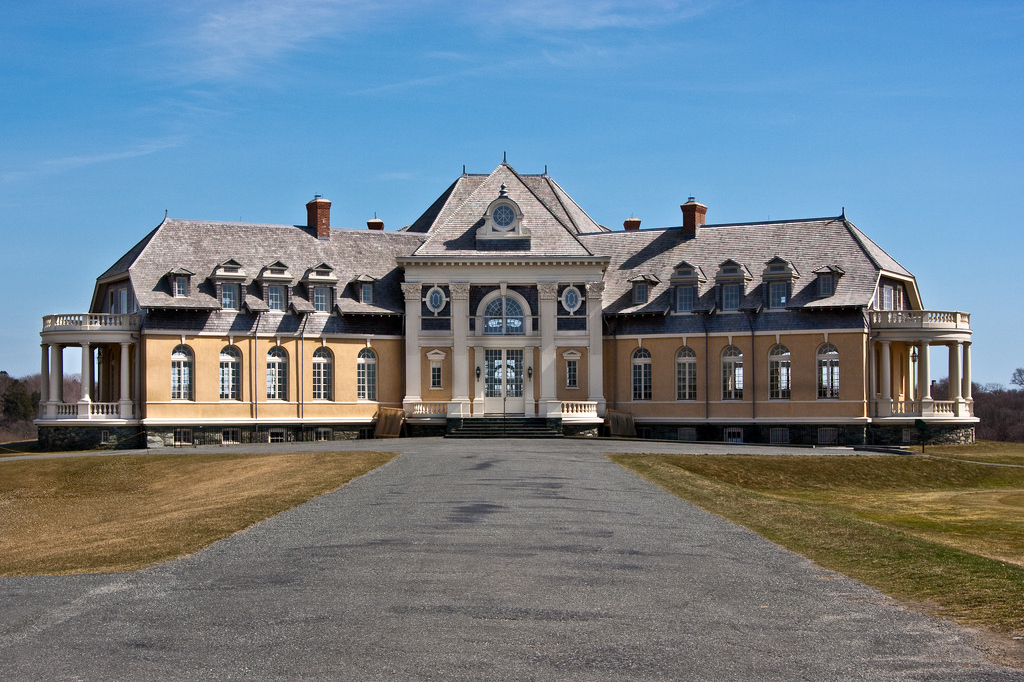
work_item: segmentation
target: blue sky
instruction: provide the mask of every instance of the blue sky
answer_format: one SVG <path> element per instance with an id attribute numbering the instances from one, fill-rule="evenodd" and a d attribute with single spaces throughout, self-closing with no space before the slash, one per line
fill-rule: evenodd
<path id="1" fill-rule="evenodd" d="M 1007 383 L 1013 368 L 1024 365 L 1020 206 L 1024 193 L 1024 2 L 703 2 L 649 1 L 397 2 L 290 0 L 12 2 L 0 0 L 0 230 L 4 255 L 0 368 L 15 376 L 39 372 L 39 331 L 43 314 L 87 311 L 95 278 L 169 213 L 173 217 L 292 224 L 305 222 L 304 204 L 317 192 L 333 200 L 332 224 L 359 228 L 376 213 L 390 230 L 411 223 L 462 171 L 489 172 L 507 155 L 521 173 L 548 172 L 600 223 L 619 230 L 625 217 L 640 217 L 645 228 L 680 224 L 679 206 L 690 194 L 709 206 L 710 223 L 846 215 L 918 277 L 926 308 L 972 312 L 974 380 Z M 936 377 L 944 374 L 945 353 L 935 350 Z"/>

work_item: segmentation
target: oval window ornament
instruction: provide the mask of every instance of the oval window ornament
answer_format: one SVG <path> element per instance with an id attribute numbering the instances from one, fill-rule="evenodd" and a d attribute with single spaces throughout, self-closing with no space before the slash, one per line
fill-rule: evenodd
<path id="1" fill-rule="evenodd" d="M 426 293 L 426 303 L 429 310 L 436 315 L 444 308 L 447 301 L 447 298 L 444 292 L 440 287 L 434 286 Z"/>
<path id="2" fill-rule="evenodd" d="M 563 292 L 561 298 L 563 308 L 571 314 L 572 314 L 581 308 L 582 298 L 580 291 L 574 286 L 569 286 Z"/>
<path id="3" fill-rule="evenodd" d="M 498 228 L 507 229 L 513 225 L 516 217 L 515 211 L 509 206 L 504 204 L 501 204 L 495 208 L 492 215 L 494 223 Z"/>

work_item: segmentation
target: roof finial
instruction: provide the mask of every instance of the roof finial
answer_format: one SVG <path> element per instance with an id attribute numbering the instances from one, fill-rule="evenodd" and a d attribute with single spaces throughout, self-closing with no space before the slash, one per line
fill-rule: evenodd
<path id="1" fill-rule="evenodd" d="M 547 164 L 545 164 L 544 169 L 544 175 L 547 176 L 548 174 L 548 168 Z"/>
<path id="2" fill-rule="evenodd" d="M 463 168 L 462 175 L 465 176 L 466 174 L 466 166 L 467 165 L 463 164 Z"/>
<path id="3" fill-rule="evenodd" d="M 845 205 L 842 209 L 841 217 L 844 221 L 846 219 L 845 212 Z"/>
<path id="4" fill-rule="evenodd" d="M 507 164 L 507 152 L 504 152 L 503 150 L 503 164 Z"/>
<path id="5" fill-rule="evenodd" d="M 168 215 L 168 209 L 165 209 L 165 220 L 167 219 Z"/>
<path id="6" fill-rule="evenodd" d="M 507 188 L 505 184 L 504 183 L 500 185 L 499 197 L 507 197 Z"/>

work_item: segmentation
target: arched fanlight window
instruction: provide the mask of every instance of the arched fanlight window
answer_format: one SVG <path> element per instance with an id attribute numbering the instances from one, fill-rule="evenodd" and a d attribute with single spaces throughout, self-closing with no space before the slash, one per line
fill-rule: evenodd
<path id="1" fill-rule="evenodd" d="M 490 301 L 485 308 L 483 324 L 484 328 L 484 334 L 491 335 L 521 335 L 525 333 L 525 318 L 522 306 L 516 299 L 508 296 L 499 296 Z"/>
<path id="2" fill-rule="evenodd" d="M 683 347 L 676 353 L 676 400 L 697 400 L 697 372 L 696 353 L 692 348 Z"/>
<path id="3" fill-rule="evenodd" d="M 327 347 L 320 347 L 313 352 L 312 375 L 313 381 L 312 394 L 313 400 L 333 400 L 333 355 Z"/>
<path id="4" fill-rule="evenodd" d="M 791 399 L 791 357 L 789 349 L 783 345 L 774 345 L 769 352 L 769 399 Z"/>
<path id="5" fill-rule="evenodd" d="M 743 358 L 742 353 L 736 346 L 727 346 L 722 353 L 722 400 L 743 400 Z"/>
<path id="6" fill-rule="evenodd" d="M 817 398 L 822 399 L 835 399 L 839 397 L 839 353 L 837 348 L 829 342 L 819 347 L 817 353 L 817 379 L 818 387 Z"/>
<path id="7" fill-rule="evenodd" d="M 377 359 L 374 351 L 369 348 L 364 348 L 359 352 L 357 360 L 357 399 L 362 400 L 377 401 Z"/>
<path id="8" fill-rule="evenodd" d="M 220 400 L 241 400 L 241 352 L 233 346 L 226 346 L 221 350 L 219 358 L 219 368 Z"/>
<path id="9" fill-rule="evenodd" d="M 287 370 L 288 358 L 287 353 L 281 346 L 276 346 L 267 353 L 266 391 L 268 400 L 287 400 Z"/>
<path id="10" fill-rule="evenodd" d="M 633 401 L 652 400 L 652 357 L 649 350 L 641 347 L 636 350 L 632 357 L 632 387 Z"/>
<path id="11" fill-rule="evenodd" d="M 178 345 L 172 350 L 171 359 L 171 400 L 193 400 L 193 376 L 194 358 L 192 350 L 187 345 Z"/>

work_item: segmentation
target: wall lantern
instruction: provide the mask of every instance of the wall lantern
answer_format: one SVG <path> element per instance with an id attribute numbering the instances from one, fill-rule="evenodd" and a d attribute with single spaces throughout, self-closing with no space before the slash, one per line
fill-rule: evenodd
<path id="1" fill-rule="evenodd" d="M 481 375 L 481 369 L 478 365 L 475 369 L 475 374 L 478 381 Z"/>
<path id="2" fill-rule="evenodd" d="M 530 365 L 527 369 L 527 374 L 528 378 L 532 380 L 533 369 Z"/>

